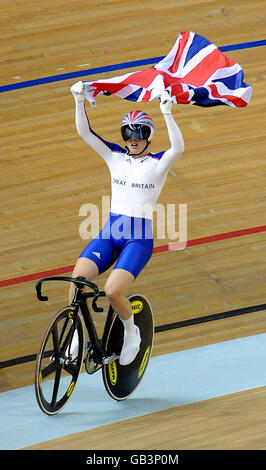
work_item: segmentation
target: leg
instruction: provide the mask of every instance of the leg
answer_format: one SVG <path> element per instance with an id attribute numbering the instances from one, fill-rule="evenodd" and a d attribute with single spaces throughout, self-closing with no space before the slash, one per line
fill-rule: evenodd
<path id="1" fill-rule="evenodd" d="M 91 281 L 96 278 L 99 272 L 97 265 L 91 260 L 87 258 L 83 257 L 82 257 L 78 259 L 72 274 L 72 277 L 75 278 L 79 276 L 84 276 L 87 280 Z M 75 287 L 73 283 L 70 284 L 69 295 L 69 306 L 71 303 L 74 295 Z"/>
<path id="2" fill-rule="evenodd" d="M 129 272 L 123 269 L 114 269 L 111 273 L 105 285 L 105 292 L 108 299 L 112 305 L 114 310 L 121 318 L 125 320 L 129 319 L 132 315 L 131 306 L 129 301 L 125 295 L 125 293 L 134 281 L 134 276 Z"/>
<path id="3" fill-rule="evenodd" d="M 126 365 L 131 363 L 135 358 L 140 348 L 141 339 L 140 337 L 139 328 L 135 325 L 130 302 L 125 295 L 126 291 L 130 286 L 134 280 L 134 276 L 129 272 L 123 269 L 114 269 L 106 282 L 105 289 L 106 295 L 110 302 L 114 310 L 119 316 L 124 325 L 124 339 L 119 361 L 121 365 Z"/>
<path id="4" fill-rule="evenodd" d="M 78 259 L 72 274 L 72 277 L 75 278 L 81 276 L 86 278 L 87 280 L 92 281 L 98 274 L 98 268 L 96 264 L 90 259 L 82 257 Z M 74 333 L 71 346 L 69 352 L 74 360 L 77 357 L 79 345 L 78 338 L 77 330 L 75 330 Z M 69 305 L 71 305 L 75 290 L 75 285 L 72 283 L 70 283 L 69 294 Z"/>
<path id="5" fill-rule="evenodd" d="M 107 281 L 105 287 L 106 294 L 116 313 L 124 320 L 129 319 L 132 315 L 131 308 L 129 300 L 125 296 L 126 290 L 131 286 L 133 282 L 148 262 L 152 255 L 153 247 L 153 239 L 143 240 L 131 241 L 125 245 L 120 254 L 114 268 Z"/>
<path id="6" fill-rule="evenodd" d="M 132 362 L 135 358 L 140 348 L 140 344 L 141 340 L 140 336 L 139 329 L 134 323 L 134 318 L 129 300 L 125 296 L 126 291 L 130 286 L 147 263 L 152 254 L 153 246 L 153 240 L 148 239 L 130 242 L 125 246 L 119 256 L 114 269 L 111 274 L 106 283 L 105 290 L 107 296 L 114 309 L 124 324 L 124 340 L 119 362 L 122 365 L 126 365 Z"/>

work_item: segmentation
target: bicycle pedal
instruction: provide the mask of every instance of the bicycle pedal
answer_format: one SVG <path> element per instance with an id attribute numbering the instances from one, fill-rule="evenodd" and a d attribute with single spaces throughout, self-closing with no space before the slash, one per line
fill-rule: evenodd
<path id="1" fill-rule="evenodd" d="M 112 354 L 112 355 L 104 357 L 103 358 L 102 363 L 105 365 L 116 360 L 120 357 L 118 354 Z"/>

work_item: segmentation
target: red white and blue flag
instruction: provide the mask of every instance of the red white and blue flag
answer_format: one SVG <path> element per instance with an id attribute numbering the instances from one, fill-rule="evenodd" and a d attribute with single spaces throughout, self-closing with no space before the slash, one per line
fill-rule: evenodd
<path id="1" fill-rule="evenodd" d="M 85 82 L 95 88 L 94 96 L 106 92 L 127 100 L 138 102 L 147 102 L 160 97 L 163 91 L 167 90 L 171 96 L 174 103 L 196 105 L 204 107 L 210 106 L 225 105 L 233 107 L 244 107 L 248 105 L 252 92 L 252 86 L 243 82 L 244 74 L 240 65 L 225 55 L 213 44 L 202 36 L 188 31 L 180 32 L 175 44 L 167 56 L 151 68 L 118 76 L 114 78 Z"/>

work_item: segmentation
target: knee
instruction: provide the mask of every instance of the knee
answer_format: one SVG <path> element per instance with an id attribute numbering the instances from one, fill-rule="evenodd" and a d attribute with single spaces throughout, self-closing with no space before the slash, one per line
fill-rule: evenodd
<path id="1" fill-rule="evenodd" d="M 121 296 L 121 294 L 122 294 L 120 290 L 116 285 L 112 283 L 107 281 L 104 288 L 107 299 L 108 297 L 109 302 L 114 302 L 118 300 Z"/>

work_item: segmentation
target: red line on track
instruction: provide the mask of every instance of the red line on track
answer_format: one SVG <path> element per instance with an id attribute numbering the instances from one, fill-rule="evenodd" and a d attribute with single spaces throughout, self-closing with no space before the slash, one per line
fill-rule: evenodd
<path id="1" fill-rule="evenodd" d="M 266 225 L 250 228 L 233 231 L 215 235 L 200 238 L 186 241 L 188 242 L 180 242 L 172 243 L 162 246 L 154 248 L 154 253 L 165 251 L 179 250 L 182 249 L 194 246 L 227 239 L 240 237 L 241 236 L 250 235 L 266 231 Z"/>
<path id="2" fill-rule="evenodd" d="M 215 235 L 189 240 L 186 242 L 176 242 L 154 248 L 153 254 L 162 252 L 179 250 L 190 247 L 194 246 L 227 239 L 241 237 L 241 236 L 250 235 L 266 231 L 266 225 L 250 228 L 233 231 Z M 4 287 L 40 279 L 41 278 L 72 272 L 74 265 L 73 265 L 63 267 L 31 274 L 13 278 L 8 279 L 0 281 L 0 287 Z"/>

